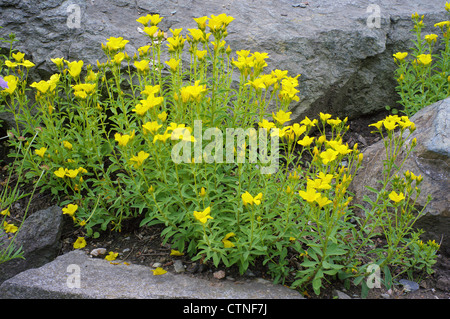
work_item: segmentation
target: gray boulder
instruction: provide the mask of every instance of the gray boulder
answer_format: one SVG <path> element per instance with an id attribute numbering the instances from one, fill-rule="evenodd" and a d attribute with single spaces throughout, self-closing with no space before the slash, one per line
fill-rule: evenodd
<path id="1" fill-rule="evenodd" d="M 2 34 L 14 32 L 20 41 L 15 45 L 35 63 L 37 71 L 29 75 L 32 80 L 47 78 L 57 70 L 49 58 L 63 57 L 69 60 L 82 59 L 87 64 L 95 66 L 97 60 L 104 61 L 101 43 L 106 43 L 106 38 L 121 36 L 130 41 L 125 48 L 131 57 L 139 46 L 146 45 L 146 38 L 139 30 L 140 24 L 134 21 L 140 16 L 155 12 L 165 17 L 159 25 L 165 32 L 172 28 L 184 28 L 183 34 L 189 28 L 196 28 L 196 23 L 191 18 L 207 15 L 225 13 L 236 18 L 229 27 L 228 43 L 234 51 L 244 49 L 267 52 L 270 56 L 269 67 L 288 70 L 291 75 L 302 74 L 300 81 L 301 100 L 292 107 L 294 120 L 309 116 L 316 116 L 319 111 L 326 111 L 336 116 L 354 117 L 382 109 L 387 105 L 394 106 L 398 98 L 395 92 L 393 53 L 406 50 L 411 44 L 412 13 L 424 14 L 426 27 L 423 34 L 439 31 L 432 25 L 449 18 L 444 9 L 445 0 L 426 1 L 418 0 L 395 1 L 389 0 L 372 1 L 336 0 L 308 1 L 307 5 L 299 5 L 291 1 L 219 1 L 215 0 L 199 1 L 168 1 L 80 0 L 66 1 L 60 0 L 40 1 L 0 0 Z"/>
<path id="2" fill-rule="evenodd" d="M 58 254 L 61 247 L 60 239 L 62 227 L 62 211 L 57 205 L 44 210 L 38 211 L 27 217 L 18 233 L 15 241 L 16 247 L 22 246 L 25 259 L 14 259 L 0 265 L 0 283 L 8 279 L 21 272 L 31 268 L 36 268 L 54 260 Z"/>

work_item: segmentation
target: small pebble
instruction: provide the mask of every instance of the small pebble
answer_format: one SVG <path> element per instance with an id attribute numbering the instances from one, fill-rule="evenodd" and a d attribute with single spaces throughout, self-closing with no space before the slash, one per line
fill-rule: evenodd
<path id="1" fill-rule="evenodd" d="M 173 264 L 175 272 L 177 273 L 181 273 L 185 271 L 185 268 L 181 260 L 175 260 Z"/>
<path id="2" fill-rule="evenodd" d="M 90 253 L 90 255 L 95 256 L 104 255 L 106 253 L 106 249 L 104 248 L 95 248 L 97 249 L 93 249 Z"/>
<path id="3" fill-rule="evenodd" d="M 402 285 L 403 285 L 405 291 L 407 292 L 411 292 L 415 291 L 419 289 L 419 285 L 415 282 L 409 280 L 403 279 L 402 279 L 398 282 Z"/>
<path id="4" fill-rule="evenodd" d="M 162 263 L 156 262 L 154 263 L 153 263 L 152 267 L 157 268 L 162 266 Z"/>
<path id="5" fill-rule="evenodd" d="M 221 270 L 219 271 L 218 271 L 213 274 L 214 278 L 218 279 L 222 279 L 225 278 L 226 274 L 225 275 L 225 271 Z"/>

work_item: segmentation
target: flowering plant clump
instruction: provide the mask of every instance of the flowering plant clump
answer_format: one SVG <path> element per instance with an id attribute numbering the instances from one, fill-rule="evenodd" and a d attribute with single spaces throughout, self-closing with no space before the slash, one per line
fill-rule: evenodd
<path id="1" fill-rule="evenodd" d="M 424 107 L 440 100 L 444 99 L 450 95 L 450 73 L 448 72 L 450 63 L 450 43 L 449 45 L 450 33 L 448 32 L 450 25 L 450 21 L 443 21 L 435 24 L 436 33 L 427 34 L 423 35 L 424 23 L 424 15 L 420 16 L 417 12 L 412 14 L 413 28 L 416 38 L 412 41 L 414 45 L 410 48 L 410 52 L 398 52 L 394 54 L 394 60 L 397 66 L 396 74 L 395 76 L 398 84 L 396 89 L 400 97 L 399 103 L 403 106 L 402 112 L 408 116 L 411 116 Z M 450 12 L 450 3 L 445 3 L 445 9 Z"/>
<path id="2" fill-rule="evenodd" d="M 408 237 L 414 220 L 412 194 L 419 191 L 420 178 L 388 178 L 398 166 L 388 166 L 380 195 L 363 217 L 357 217 L 352 206 L 352 196 L 347 190 L 363 159 L 356 145 L 351 148 L 342 139 L 348 129 L 347 120 L 320 113 L 317 119 L 304 118 L 301 122 L 291 124 L 290 102 L 299 100 L 298 77 L 281 70 L 267 71 L 268 53 L 241 50 L 234 53 L 226 43 L 227 29 L 233 18 L 224 14 L 195 18 L 198 28 L 163 31 L 157 25 L 164 18 L 154 14 L 141 17 L 136 21 L 143 25 L 149 44 L 138 49 L 138 53 L 130 57 L 125 50 L 128 40 L 111 36 L 102 46 L 107 61 L 97 63 L 97 69 L 80 61 L 68 61 L 61 57 L 52 59 L 58 71 L 47 80 L 27 84 L 17 65 L 7 64 L 5 80 L 9 87 L 0 91 L 8 110 L 16 115 L 17 127 L 11 130 L 10 142 L 20 150 L 32 146 L 33 152 L 17 152 L 11 155 L 22 159 L 24 176 L 33 181 L 44 172 L 39 189 L 51 191 L 67 215 L 84 231 L 85 237 L 97 237 L 106 229 L 120 231 L 125 220 L 139 218 L 141 227 L 163 224 L 162 238 L 171 244 L 173 254 L 191 256 L 193 260 L 212 261 L 213 265 L 237 266 L 242 273 L 258 260 L 266 265 L 275 282 L 291 281 L 293 288 L 304 289 L 311 286 L 318 295 L 324 280 L 336 277 L 359 284 L 368 276 L 367 263 L 377 263 L 384 267 L 396 266 L 410 254 Z M 390 149 L 388 161 L 394 158 L 403 139 L 392 134 L 392 128 L 413 131 L 414 125 L 405 117 L 390 117 L 375 125 L 381 134 L 385 131 L 386 148 Z M 387 247 L 379 247 L 369 256 L 363 248 L 372 244 L 379 228 L 383 230 L 388 241 Z M 431 265 L 432 254 L 420 254 L 421 246 L 414 235 L 416 255 L 425 256 L 420 266 Z M 25 91 L 32 89 L 35 94 L 37 114 L 31 113 Z M 87 245 L 84 237 L 79 237 L 73 248 L 78 249 Z M 236 86 L 232 85 L 234 72 L 239 74 Z M 396 260 L 395 251 L 401 251 L 404 258 Z M 400 213 L 401 217 L 393 224 L 393 216 Z M 413 269 L 417 264 L 404 266 Z M 154 275 L 164 273 L 156 269 Z"/>

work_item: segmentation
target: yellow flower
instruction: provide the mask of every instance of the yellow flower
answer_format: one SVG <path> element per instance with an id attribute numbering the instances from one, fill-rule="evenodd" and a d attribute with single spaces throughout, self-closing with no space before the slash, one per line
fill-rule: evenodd
<path id="1" fill-rule="evenodd" d="M 73 245 L 74 249 L 80 249 L 85 247 L 86 245 L 87 244 L 85 239 L 83 238 L 85 237 L 78 237 L 74 244 Z"/>
<path id="2" fill-rule="evenodd" d="M 147 134 L 145 133 L 149 132 L 154 135 L 161 126 L 162 128 L 162 125 L 155 121 L 151 122 L 148 122 L 142 125 L 142 126 L 144 130 L 144 134 Z"/>
<path id="3" fill-rule="evenodd" d="M 212 219 L 214 218 L 210 216 L 210 207 L 207 207 L 204 211 L 200 212 L 196 211 L 194 211 L 194 217 L 203 224 L 205 224 L 206 223 L 208 219 Z"/>
<path id="4" fill-rule="evenodd" d="M 50 60 L 54 63 L 55 63 L 55 64 L 58 68 L 62 68 L 64 64 L 64 58 L 55 58 Z"/>
<path id="5" fill-rule="evenodd" d="M 326 121 L 329 125 L 333 126 L 337 126 L 343 121 L 338 118 L 336 119 L 330 119 Z"/>
<path id="6" fill-rule="evenodd" d="M 117 253 L 110 251 L 108 255 L 105 258 L 106 260 L 111 261 L 115 260 L 117 258 L 118 254 L 119 253 Z"/>
<path id="7" fill-rule="evenodd" d="M 140 151 L 137 156 L 133 156 L 130 160 L 132 162 L 134 162 L 134 166 L 136 167 L 140 167 L 143 163 L 145 159 L 149 157 L 150 154 L 143 151 Z"/>
<path id="8" fill-rule="evenodd" d="M 235 246 L 234 243 L 233 243 L 229 240 L 227 240 L 231 237 L 235 236 L 235 233 L 231 232 L 229 234 L 228 232 L 222 240 L 223 243 L 225 248 L 231 248 Z"/>
<path id="9" fill-rule="evenodd" d="M 321 209 L 324 206 L 329 204 L 333 202 L 326 197 L 324 196 L 320 196 L 315 200 L 316 202 L 319 206 Z"/>
<path id="10" fill-rule="evenodd" d="M 25 55 L 24 53 L 18 52 L 16 53 L 12 53 L 12 57 L 14 58 L 16 62 L 21 62 L 23 59 Z"/>
<path id="11" fill-rule="evenodd" d="M 140 93 L 148 97 L 153 95 L 153 96 L 157 93 L 159 93 L 160 89 L 160 85 L 150 86 L 152 85 L 146 85 L 144 90 Z"/>
<path id="12" fill-rule="evenodd" d="M 77 168 L 76 170 L 70 169 L 66 169 L 65 172 L 65 176 L 68 176 L 70 178 L 74 178 L 78 175 L 79 171 Z"/>
<path id="13" fill-rule="evenodd" d="M 393 53 L 394 58 L 399 61 L 402 61 L 407 57 L 408 53 L 409 52 L 398 52 L 394 54 Z"/>
<path id="14" fill-rule="evenodd" d="M 247 191 L 245 193 L 241 195 L 242 200 L 244 205 L 254 205 L 252 204 L 258 205 L 261 203 L 262 195 L 262 193 L 260 193 L 254 197 Z"/>
<path id="15" fill-rule="evenodd" d="M 7 233 L 13 233 L 17 232 L 18 228 L 18 227 L 12 224 L 10 224 L 6 222 L 3 223 L 4 232 Z"/>
<path id="16" fill-rule="evenodd" d="M 40 149 L 36 149 L 35 152 L 35 154 L 41 157 L 42 159 L 44 155 L 47 149 L 48 148 L 42 147 Z"/>
<path id="17" fill-rule="evenodd" d="M 377 128 L 379 130 L 381 130 L 381 128 L 383 125 L 383 120 L 381 120 L 377 122 L 369 125 L 369 126 L 373 126 Z"/>
<path id="18" fill-rule="evenodd" d="M 149 60 L 143 60 L 139 61 L 135 61 L 134 64 L 134 65 L 138 71 L 144 73 L 149 70 Z"/>
<path id="19" fill-rule="evenodd" d="M 318 199 L 321 196 L 319 192 L 318 194 L 315 189 L 310 187 L 308 189 L 308 186 L 306 192 L 301 190 L 299 191 L 299 195 L 305 200 L 310 203 L 312 203 Z"/>
<path id="20" fill-rule="evenodd" d="M 112 52 L 123 49 L 125 46 L 129 41 L 127 40 L 125 40 L 121 37 L 115 38 L 117 37 L 110 37 L 107 41 L 106 47 L 108 48 L 110 52 Z"/>
<path id="21" fill-rule="evenodd" d="M 178 68 L 179 64 L 181 60 L 180 59 L 176 59 L 172 58 L 170 60 L 165 62 L 170 68 L 172 72 L 175 72 Z"/>
<path id="22" fill-rule="evenodd" d="M 315 137 L 304 136 L 303 139 L 298 141 L 297 143 L 305 147 L 310 145 L 313 142 L 314 138 Z"/>
<path id="23" fill-rule="evenodd" d="M 321 112 L 320 113 L 320 119 L 324 122 L 328 120 L 330 117 L 331 119 L 331 114 L 325 113 L 327 114 L 325 114 Z"/>
<path id="24" fill-rule="evenodd" d="M 68 149 L 71 150 L 72 150 L 73 147 L 71 143 L 67 141 L 63 141 L 63 146 Z"/>
<path id="25" fill-rule="evenodd" d="M 269 120 L 263 119 L 262 122 L 260 122 L 258 123 L 259 127 L 264 128 L 268 131 L 272 128 L 275 128 L 276 127 L 274 123 L 272 122 L 267 121 Z"/>
<path id="26" fill-rule="evenodd" d="M 158 118 L 163 122 L 165 122 L 167 118 L 168 115 L 167 112 L 164 111 L 162 112 L 159 114 L 158 113 Z"/>
<path id="27" fill-rule="evenodd" d="M 68 206 L 62 209 L 63 214 L 66 214 L 72 217 L 73 217 L 78 208 L 78 205 L 74 204 L 69 204 Z"/>
<path id="28" fill-rule="evenodd" d="M 402 192 L 401 191 L 398 195 L 395 191 L 393 191 L 389 194 L 389 198 L 396 203 L 400 202 L 401 201 L 405 198 Z"/>
<path id="29" fill-rule="evenodd" d="M 8 207 L 7 209 L 1 211 L 0 214 L 1 215 L 6 216 L 10 216 L 10 212 Z"/>
<path id="30" fill-rule="evenodd" d="M 8 67 L 10 68 L 14 68 L 17 67 L 18 64 L 16 62 L 12 62 L 8 60 L 6 60 L 4 64 Z"/>
<path id="31" fill-rule="evenodd" d="M 18 82 L 18 78 L 13 75 L 8 75 L 3 78 L 8 84 L 8 88 L 6 88 L 2 91 L 0 92 L 4 92 L 9 94 L 13 94 L 16 89 Z"/>
<path id="32" fill-rule="evenodd" d="M 432 57 L 431 54 L 421 54 L 417 56 L 417 58 L 419 63 L 425 66 L 429 65 L 432 61 Z"/>
<path id="33" fill-rule="evenodd" d="M 160 267 L 158 267 L 154 270 L 152 270 L 154 276 L 155 275 L 162 275 L 166 273 L 167 273 L 167 271 Z"/>
<path id="34" fill-rule="evenodd" d="M 302 124 L 308 127 L 314 127 L 317 122 L 317 119 L 312 120 L 312 122 L 308 117 L 304 117 L 306 118 L 299 123 Z"/>
<path id="35" fill-rule="evenodd" d="M 198 50 L 195 52 L 197 57 L 199 60 L 203 60 L 207 53 L 207 50 Z"/>
<path id="36" fill-rule="evenodd" d="M 159 28 L 156 26 L 152 26 L 150 27 L 146 27 L 144 28 L 144 32 L 152 38 L 156 36 L 158 33 Z"/>
<path id="37" fill-rule="evenodd" d="M 322 163 L 326 165 L 330 162 L 336 159 L 337 155 L 339 154 L 338 152 L 330 148 L 325 151 L 321 153 L 320 154 L 320 158 L 322 159 Z"/>
<path id="38" fill-rule="evenodd" d="M 126 134 L 122 135 L 123 134 L 117 133 L 115 135 L 115 140 L 117 141 L 120 146 L 126 146 L 130 140 L 134 137 L 134 130 L 133 133 L 130 135 Z"/>
<path id="39" fill-rule="evenodd" d="M 113 58 L 113 60 L 115 64 L 120 65 L 121 63 L 125 58 L 125 54 L 122 52 L 118 52 Z"/>
<path id="40" fill-rule="evenodd" d="M 28 60 L 26 60 L 21 63 L 18 64 L 21 65 L 28 69 L 29 68 L 35 66 L 35 64 Z"/>
<path id="41" fill-rule="evenodd" d="M 206 192 L 205 188 L 203 187 L 202 187 L 199 193 L 199 194 L 201 197 L 205 197 L 207 193 Z"/>
<path id="42" fill-rule="evenodd" d="M 396 122 L 394 121 L 384 120 L 383 123 L 384 127 L 389 131 L 390 131 L 396 128 L 397 126 Z"/>
<path id="43" fill-rule="evenodd" d="M 274 119 L 281 125 L 282 125 L 287 122 L 290 121 L 290 114 L 291 116 L 292 112 L 285 112 L 282 110 L 281 110 L 276 113 L 276 116 L 273 112 L 272 114 Z"/>
<path id="44" fill-rule="evenodd" d="M 185 254 L 177 250 L 173 250 L 172 248 L 170 255 L 173 256 L 182 256 Z"/>
<path id="45" fill-rule="evenodd" d="M 425 40 L 429 43 L 434 42 L 438 41 L 437 40 L 438 35 L 436 34 L 427 34 L 429 35 L 425 35 L 424 39 L 425 37 Z"/>
<path id="46" fill-rule="evenodd" d="M 201 17 L 192 19 L 196 22 L 197 22 L 198 28 L 201 30 L 205 30 L 206 26 L 206 23 L 209 18 L 206 16 Z"/>
<path id="47" fill-rule="evenodd" d="M 450 25 L 450 21 L 444 21 L 434 24 L 434 27 L 438 27 L 443 28 L 444 26 L 448 26 Z"/>
<path id="48" fill-rule="evenodd" d="M 77 78 L 81 72 L 84 62 L 81 59 L 80 61 L 68 62 L 68 71 L 70 75 L 74 78 Z"/>
<path id="49" fill-rule="evenodd" d="M 66 170 L 68 170 L 63 168 L 63 167 L 61 167 L 56 171 L 54 173 L 57 177 L 64 178 L 66 175 Z"/>

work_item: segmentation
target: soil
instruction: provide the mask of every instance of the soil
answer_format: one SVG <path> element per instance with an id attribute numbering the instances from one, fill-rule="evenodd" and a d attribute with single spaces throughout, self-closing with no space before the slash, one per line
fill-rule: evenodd
<path id="1" fill-rule="evenodd" d="M 181 260 L 185 266 L 185 275 L 207 279 L 212 281 L 223 280 L 241 281 L 250 277 L 258 277 L 270 280 L 266 267 L 258 261 L 242 276 L 236 267 L 227 268 L 221 267 L 216 268 L 208 262 L 192 261 L 188 256 L 170 256 L 171 249 L 169 244 L 164 245 L 160 236 L 163 226 L 159 225 L 148 227 L 139 227 L 139 220 L 134 220 L 124 224 L 121 232 L 103 232 L 98 239 L 86 238 L 87 246 L 82 249 L 88 253 L 97 248 L 105 248 L 107 253 L 111 251 L 120 253 L 114 262 L 136 264 L 154 267 L 156 262 L 167 271 L 174 271 L 174 264 L 176 260 Z M 385 288 L 379 288 L 369 289 L 368 299 L 450 299 L 450 256 L 439 254 L 434 274 L 424 276 L 420 282 L 420 288 L 412 292 L 405 291 L 402 285 L 394 285 L 389 291 Z M 362 151 L 366 147 L 378 141 L 380 137 L 375 134 L 371 134 L 372 129 L 367 126 L 383 118 L 387 115 L 386 111 L 347 121 L 351 128 L 346 134 L 346 141 L 352 148 L 354 143 L 358 143 L 358 148 Z M 346 289 L 341 281 L 334 281 L 325 283 L 320 296 L 316 296 L 312 290 L 302 292 L 307 299 L 336 299 L 336 290 L 344 293 L 352 299 L 359 299 L 361 295 L 361 288 L 352 286 Z M 64 214 L 64 225 L 61 238 L 62 244 L 60 255 L 73 250 L 73 244 L 78 236 L 84 236 L 81 229 L 74 227 L 70 218 Z M 31 203 L 29 210 L 29 215 L 53 205 L 50 193 L 36 193 Z M 11 218 L 20 221 L 28 201 L 24 199 L 15 204 L 11 209 Z M 220 272 L 224 270 L 226 277 L 222 279 L 215 278 Z M 5 176 L 1 176 L 1 180 L 5 181 Z M 285 284 L 289 284 L 289 278 Z M 105 258 L 102 256 L 94 258 Z"/>

